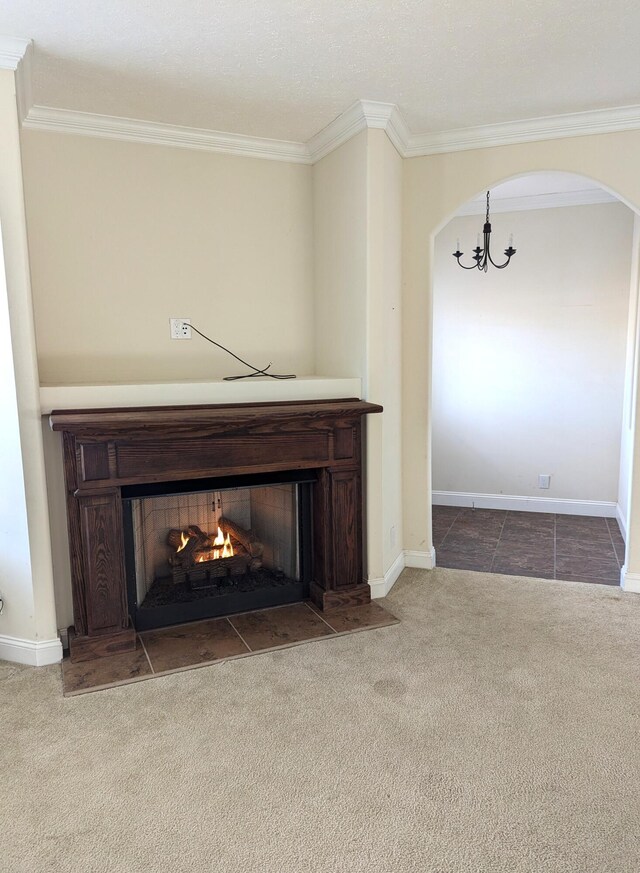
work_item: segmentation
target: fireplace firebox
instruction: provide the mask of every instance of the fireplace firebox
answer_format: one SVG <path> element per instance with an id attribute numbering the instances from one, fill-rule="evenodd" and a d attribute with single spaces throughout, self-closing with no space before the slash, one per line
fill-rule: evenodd
<path id="1" fill-rule="evenodd" d="M 304 471 L 273 476 L 255 475 L 122 487 L 125 559 L 129 614 L 135 629 L 139 631 L 200 619 L 300 601 L 308 597 L 312 575 L 312 489 L 315 477 Z"/>
<path id="2" fill-rule="evenodd" d="M 364 415 L 383 411 L 380 406 L 355 399 L 329 401 L 58 411 L 49 416 L 52 428 L 63 432 L 74 622 L 69 631 L 71 660 L 86 660 L 135 648 L 137 630 L 174 624 L 209 615 L 220 615 L 310 598 L 322 609 L 369 602 L 371 590 L 363 578 L 361 421 Z"/>

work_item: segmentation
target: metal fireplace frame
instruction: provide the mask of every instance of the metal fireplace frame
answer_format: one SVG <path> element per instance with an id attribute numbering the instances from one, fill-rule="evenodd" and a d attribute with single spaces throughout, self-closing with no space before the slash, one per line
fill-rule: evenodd
<path id="1" fill-rule="evenodd" d="M 209 478 L 144 485 L 126 486 L 121 489 L 124 531 L 124 553 L 129 613 L 132 624 L 138 632 L 187 622 L 302 601 L 308 598 L 313 575 L 312 506 L 312 491 L 316 478 L 313 471 L 288 471 L 269 475 L 257 474 L 219 478 Z M 131 500 L 175 494 L 204 492 L 239 488 L 247 489 L 272 485 L 292 485 L 298 487 L 298 511 L 296 520 L 298 540 L 299 579 L 289 579 L 286 584 L 273 588 L 267 587 L 246 592 L 231 590 L 227 593 L 200 597 L 194 600 L 150 607 L 141 609 L 137 601 L 134 535 Z"/>

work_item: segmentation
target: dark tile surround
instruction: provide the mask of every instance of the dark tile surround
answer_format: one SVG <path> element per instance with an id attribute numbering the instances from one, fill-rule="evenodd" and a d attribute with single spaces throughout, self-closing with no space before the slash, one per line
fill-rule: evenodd
<path id="1" fill-rule="evenodd" d="M 624 542 L 616 520 L 607 518 L 438 506 L 433 506 L 433 535 L 437 566 L 443 567 L 612 585 L 619 585 L 621 567 L 624 562 Z"/>
<path id="2" fill-rule="evenodd" d="M 306 602 L 217 619 L 211 619 L 137 634 L 136 651 L 75 663 L 66 658 L 62 665 L 64 695 L 68 696 L 134 682 L 160 675 L 310 641 L 333 637 L 351 632 L 395 624 L 398 620 L 377 603 L 342 608 L 321 612 L 311 603 Z"/>

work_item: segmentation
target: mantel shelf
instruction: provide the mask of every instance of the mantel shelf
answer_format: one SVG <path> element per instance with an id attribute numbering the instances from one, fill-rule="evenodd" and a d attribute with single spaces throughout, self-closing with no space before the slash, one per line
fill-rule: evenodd
<path id="1" fill-rule="evenodd" d="M 337 400 L 292 401 L 273 403 L 149 407 L 72 410 L 54 410 L 50 416 L 51 429 L 71 433 L 78 437 L 107 440 L 122 437 L 146 440 L 153 434 L 187 437 L 212 436 L 217 434 L 238 435 L 246 432 L 277 433 L 284 431 L 312 430 L 316 427 L 326 431 L 332 423 L 346 421 L 348 426 L 355 417 L 383 411 L 381 406 L 354 398 L 344 398 Z"/>

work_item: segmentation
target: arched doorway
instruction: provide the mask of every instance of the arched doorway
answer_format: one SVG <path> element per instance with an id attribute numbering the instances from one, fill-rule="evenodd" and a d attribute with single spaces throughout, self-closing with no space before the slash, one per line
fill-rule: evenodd
<path id="1" fill-rule="evenodd" d="M 499 184 L 492 189 L 493 254 L 500 261 L 512 231 L 519 249 L 508 270 L 462 271 L 451 256 L 460 237 L 462 248 L 472 248 L 484 220 L 485 192 L 464 206 L 435 238 L 433 287 L 432 418 L 433 541 L 439 566 L 618 585 L 625 549 L 615 515 L 626 529 L 630 447 L 629 408 L 634 332 L 629 335 L 630 274 L 634 216 L 627 206 L 583 176 L 563 173 L 537 173 Z M 631 313 L 631 326 L 635 326 L 635 304 Z"/>
<path id="2" fill-rule="evenodd" d="M 404 247 L 403 346 L 405 350 L 403 365 L 403 482 L 405 546 L 418 566 L 432 566 L 435 559 L 431 537 L 431 499 L 432 495 L 430 427 L 431 405 L 432 269 L 435 236 L 463 203 L 500 182 L 539 171 L 564 171 L 585 176 L 616 196 L 636 213 L 640 213 L 640 176 L 632 171 L 640 139 L 634 132 L 606 137 L 593 136 L 423 157 L 406 161 L 404 169 Z M 626 563 L 624 574 L 626 590 L 640 590 L 640 464 L 632 463 L 632 481 Z M 634 427 L 633 461 L 640 456 Z"/>

